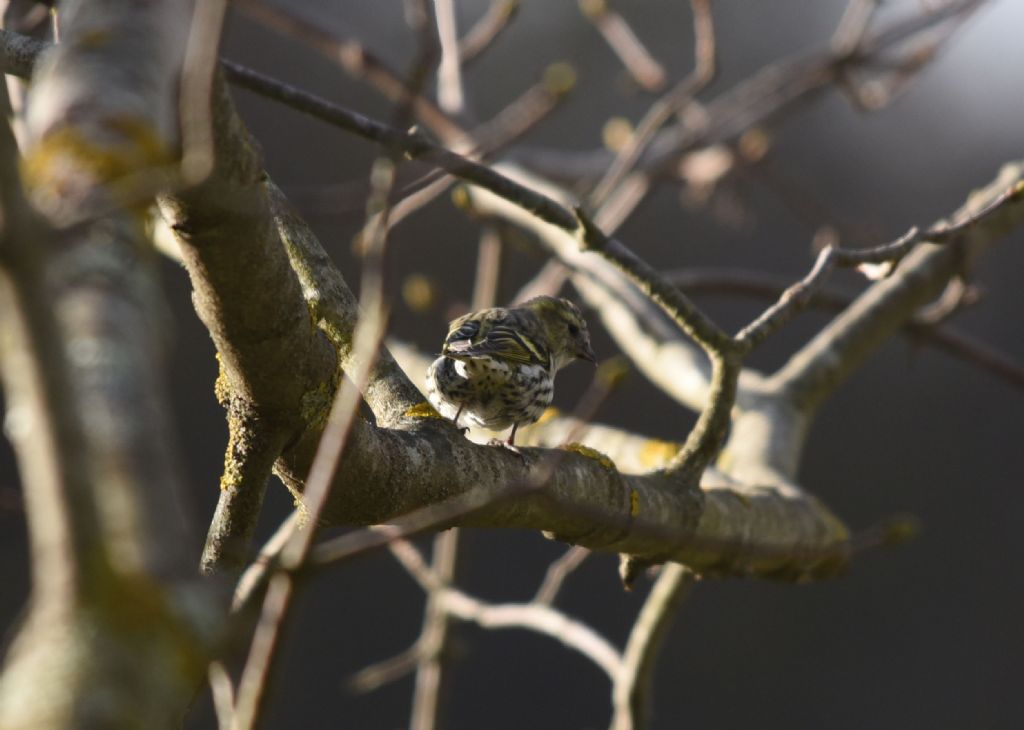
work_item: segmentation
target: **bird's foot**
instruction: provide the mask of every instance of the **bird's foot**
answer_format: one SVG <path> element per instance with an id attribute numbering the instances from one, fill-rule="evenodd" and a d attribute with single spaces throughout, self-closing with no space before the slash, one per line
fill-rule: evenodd
<path id="1" fill-rule="evenodd" d="M 521 450 L 513 444 L 503 440 L 496 438 L 489 441 L 489 445 L 501 447 L 511 452 L 516 455 L 525 462 L 526 460 L 525 456 Z"/>

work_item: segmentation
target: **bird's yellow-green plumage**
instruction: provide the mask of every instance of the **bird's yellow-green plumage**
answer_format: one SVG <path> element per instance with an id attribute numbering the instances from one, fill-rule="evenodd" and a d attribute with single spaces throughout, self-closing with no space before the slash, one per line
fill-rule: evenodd
<path id="1" fill-rule="evenodd" d="M 513 445 L 516 427 L 536 421 L 551 403 L 555 372 L 577 358 L 594 361 L 586 323 L 577 307 L 569 300 L 552 297 L 537 297 L 518 307 L 486 309 L 470 313 L 451 322 L 439 357 L 431 364 L 427 374 L 428 398 L 441 415 L 459 424 L 472 424 L 496 431 L 513 426 L 508 444 Z"/>

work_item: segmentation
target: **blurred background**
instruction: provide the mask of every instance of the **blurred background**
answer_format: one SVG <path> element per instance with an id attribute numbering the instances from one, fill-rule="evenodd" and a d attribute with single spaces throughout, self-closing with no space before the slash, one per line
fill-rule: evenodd
<path id="1" fill-rule="evenodd" d="M 913 543 L 860 557 L 846 577 L 805 587 L 748 581 L 710 581 L 697 585 L 673 627 L 658 665 L 652 726 L 799 728 L 1022 727 L 1024 700 L 1019 685 L 1024 667 L 1024 578 L 1017 562 L 1023 553 L 1024 460 L 1021 389 L 922 343 L 902 338 L 891 341 L 822 408 L 806 448 L 800 481 L 857 529 L 898 511 L 917 515 L 924 529 Z M 992 0 L 983 5 L 888 107 L 866 114 L 833 89 L 795 108 L 764 129 L 767 155 L 736 166 L 709 191 L 665 185 L 622 227 L 620 237 L 659 268 L 738 266 L 799 279 L 813 262 L 812 240 L 825 229 L 851 247 L 881 243 L 956 210 L 971 190 L 991 181 L 1003 162 L 1021 158 L 1024 111 L 1024 3 Z M 304 585 L 288 627 L 265 726 L 269 728 L 400 728 L 408 722 L 411 677 L 363 696 L 346 690 L 346 680 L 360 668 L 406 649 L 420 630 L 424 595 L 383 551 L 340 566 Z M 511 25 L 464 75 L 471 120 L 486 121 L 561 61 L 574 67 L 577 84 L 558 109 L 515 144 L 509 156 L 602 148 L 612 116 L 636 122 L 658 95 L 640 89 L 575 3 L 524 2 Z M 609 720 L 608 682 L 598 668 L 548 639 L 520 631 L 491 632 L 456 626 L 443 728 L 600 728 Z M 244 91 L 234 92 L 242 114 L 264 149 L 267 170 L 315 229 L 354 289 L 359 278 L 351 241 L 362 224 L 367 173 L 377 151 L 363 141 Z M 455 207 L 447 194 L 394 228 L 389 251 L 394 335 L 434 353 L 450 317 L 469 309 L 481 226 Z M 191 308 L 187 276 L 174 263 L 165 263 L 167 299 L 174 320 L 168 376 L 173 387 L 179 443 L 193 491 L 192 515 L 205 526 L 215 502 L 227 427 L 212 392 L 216 368 L 212 344 Z M 720 72 L 699 98 L 710 100 L 770 62 L 826 48 L 846 0 L 713 0 Z M 382 120 L 394 114 L 390 102 L 309 48 L 236 11 L 222 54 Z M 528 601 L 562 546 L 533 533 L 470 531 L 463 535 L 457 582 L 468 592 L 495 601 Z M 981 261 L 972 279 L 985 295 L 951 325 L 1024 363 L 1024 231 L 1017 231 Z M 407 69 L 418 43 L 397 0 L 290 0 L 288 10 L 340 39 L 357 39 L 394 69 Z M 596 555 L 568 580 L 558 604 L 621 645 L 649 586 L 624 594 L 612 555 Z M 0 626 L 12 627 L 29 593 L 24 520 L 11 450 L 0 440 Z M 693 67 L 693 39 L 689 4 L 616 0 L 613 4 L 674 81 Z M 598 419 L 649 435 L 681 440 L 694 418 L 635 373 L 605 404 Z M 545 263 L 542 252 L 523 235 L 505 239 L 498 301 L 505 302 Z M 829 314 L 809 311 L 759 350 L 751 365 L 772 370 L 828 320 Z M 721 323 L 734 329 L 754 316 L 765 302 L 707 295 L 697 299 Z M 571 367 L 560 376 L 555 405 L 571 408 L 592 373 Z M 275 483 L 270 490 L 261 533 L 267 536 L 292 507 L 288 494 Z M 469 28 L 487 9 L 488 0 L 457 0 L 459 29 Z M 940 3 L 885 2 L 881 23 Z M 188 721 L 194 729 L 214 726 L 208 700 L 202 699 Z M 593 325 L 599 358 L 615 353 L 610 338 Z M 851 274 L 832 279 L 836 287 L 854 294 L 864 284 Z"/>

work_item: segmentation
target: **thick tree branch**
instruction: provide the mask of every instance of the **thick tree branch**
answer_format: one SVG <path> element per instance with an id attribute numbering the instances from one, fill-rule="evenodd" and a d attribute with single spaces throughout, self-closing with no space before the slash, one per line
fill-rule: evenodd
<path id="1" fill-rule="evenodd" d="M 319 421 L 332 398 L 336 376 L 335 354 L 324 336 L 312 324 L 300 286 L 281 241 L 264 184 L 262 162 L 255 145 L 236 113 L 222 82 L 215 84 L 213 103 L 215 164 L 213 173 L 203 184 L 161 199 L 161 211 L 178 238 L 182 258 L 192 282 L 196 309 L 217 345 L 222 372 L 217 394 L 228 410 L 230 437 L 221 484 L 222 496 L 207 542 L 203 563 L 204 570 L 238 570 L 247 561 L 250 542 L 270 470 L 281 449 Z"/>
<path id="2" fill-rule="evenodd" d="M 31 545 L 33 590 L 39 602 L 71 606 L 83 590 L 82 567 L 77 558 L 100 540 L 99 519 L 89 493 L 86 446 L 80 417 L 74 405 L 69 364 L 61 342 L 59 329 L 44 281 L 47 252 L 52 234 L 33 213 L 23 195 L 17 165 L 17 145 L 6 119 L 0 126 L 0 294 L 3 298 L 0 338 L 0 360 L 6 401 L 6 431 L 16 450 L 23 482 Z M 7 90 L 0 90 L 0 110 L 7 106 Z"/>
<path id="3" fill-rule="evenodd" d="M 473 513 L 441 521 L 442 525 L 520 528 L 548 531 L 559 539 L 603 551 L 625 552 L 660 560 L 671 559 L 689 564 L 699 571 L 791 578 L 830 575 L 847 561 L 846 531 L 820 503 L 792 491 L 769 487 L 713 489 L 702 494 L 697 490 L 683 489 L 680 478 L 661 471 L 643 475 L 621 475 L 607 459 L 595 452 L 565 453 L 543 490 L 530 489 L 533 471 L 551 452 L 524 448 L 525 459 L 490 447 L 476 445 L 458 436 L 448 424 L 428 417 L 420 427 L 410 431 L 376 429 L 364 423 L 357 423 L 323 517 L 326 524 L 377 524 L 432 505 L 471 503 Z M 295 490 L 301 489 L 305 467 L 297 452 L 283 478 Z M 437 526 L 437 519 L 423 523 L 419 530 Z"/>
<path id="4" fill-rule="evenodd" d="M 48 590 L 38 594 L 8 656 L 0 688 L 0 726 L 22 728 L 86 726 L 165 726 L 181 713 L 201 673 L 205 644 L 189 611 L 206 606 L 204 596 L 191 584 L 191 540 L 178 503 L 182 492 L 162 376 L 161 303 L 154 263 L 137 211 L 119 210 L 97 217 L 96 200 L 116 200 L 128 183 L 165 165 L 175 144 L 178 121 L 176 103 L 191 4 L 112 2 L 67 2 L 62 5 L 63 41 L 37 67 L 27 106 L 28 145 L 24 167 L 31 198 L 57 232 L 52 247 L 40 240 L 21 242 L 38 247 L 39 279 L 29 275 L 19 286 L 33 286 L 45 275 L 47 299 L 66 350 L 53 354 L 53 369 L 67 363 L 68 388 L 55 381 L 50 397 L 66 398 L 61 409 L 74 409 L 81 424 L 82 449 L 65 442 L 70 459 L 78 458 L 77 495 L 58 508 L 59 496 L 27 500 L 31 523 L 54 521 L 48 529 L 68 529 L 73 542 L 92 521 L 90 541 L 64 557 L 78 586 L 55 604 Z M 37 337 L 53 337 L 52 327 L 39 320 Z M 25 474 L 36 481 L 43 462 Z M 69 522 L 52 510 L 65 509 Z"/>

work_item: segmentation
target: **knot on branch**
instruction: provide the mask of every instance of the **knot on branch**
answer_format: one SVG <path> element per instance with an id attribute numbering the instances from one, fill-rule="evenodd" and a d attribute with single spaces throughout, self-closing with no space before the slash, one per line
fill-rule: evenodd
<path id="1" fill-rule="evenodd" d="M 605 249 L 609 239 L 585 211 L 581 205 L 577 204 L 572 207 L 578 226 L 575 236 L 579 243 L 581 250 L 599 252 Z"/>

